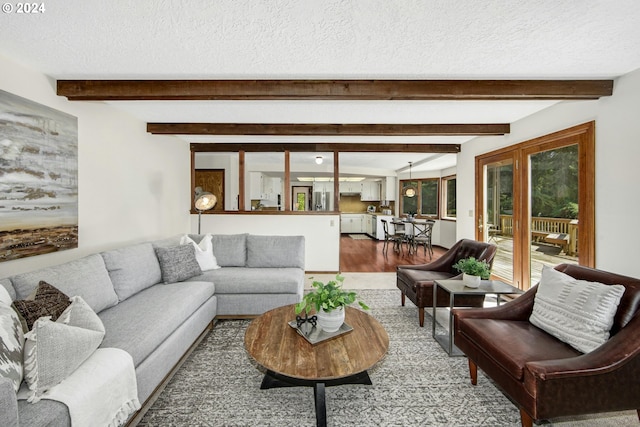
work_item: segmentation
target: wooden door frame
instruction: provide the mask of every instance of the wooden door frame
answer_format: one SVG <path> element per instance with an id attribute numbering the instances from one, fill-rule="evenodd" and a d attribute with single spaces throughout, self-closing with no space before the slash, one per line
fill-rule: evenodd
<path id="1" fill-rule="evenodd" d="M 475 160 L 475 188 L 476 192 L 475 209 L 475 232 L 476 240 L 482 241 L 484 237 L 483 232 L 478 227 L 480 216 L 484 214 L 483 198 L 484 190 L 483 170 L 485 165 L 503 159 L 512 158 L 514 162 L 514 193 L 513 197 L 514 239 L 514 284 L 522 289 L 529 289 L 530 265 L 524 261 L 530 259 L 530 228 L 528 216 L 529 181 L 527 177 L 529 168 L 529 156 L 536 153 L 578 144 L 579 179 L 578 186 L 579 190 L 578 239 L 579 264 L 590 267 L 595 267 L 595 121 L 586 123 L 477 156 Z"/>

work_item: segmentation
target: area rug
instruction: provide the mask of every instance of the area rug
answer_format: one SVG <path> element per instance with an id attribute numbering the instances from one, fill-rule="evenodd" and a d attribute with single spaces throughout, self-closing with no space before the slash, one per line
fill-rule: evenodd
<path id="1" fill-rule="evenodd" d="M 355 240 L 373 240 L 368 235 L 364 234 L 349 234 L 348 236 Z"/>
<path id="2" fill-rule="evenodd" d="M 373 385 L 346 385 L 326 388 L 327 424 L 333 426 L 520 426 L 519 410 L 479 371 L 478 386 L 470 385 L 467 362 L 465 357 L 449 357 L 431 337 L 431 316 L 426 316 L 424 329 L 418 326 L 416 308 L 412 306 L 400 307 L 397 292 L 392 290 L 358 290 L 360 296 L 371 308 L 370 313 L 383 324 L 390 337 L 390 348 L 384 360 L 369 372 Z M 142 426 L 315 426 L 313 388 L 300 387 L 260 390 L 263 373 L 249 357 L 243 347 L 244 332 L 250 321 L 245 320 L 227 320 L 219 322 L 188 359 L 141 421 Z M 637 425 L 634 411 L 582 420 L 568 420 L 550 424 L 564 427 Z"/>

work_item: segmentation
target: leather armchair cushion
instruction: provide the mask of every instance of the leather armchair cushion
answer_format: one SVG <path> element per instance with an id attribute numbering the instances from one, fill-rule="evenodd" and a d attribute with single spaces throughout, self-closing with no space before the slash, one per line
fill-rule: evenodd
<path id="1" fill-rule="evenodd" d="M 414 291 L 417 283 L 420 282 L 421 285 L 432 285 L 434 280 L 448 279 L 454 276 L 453 274 L 445 272 L 434 271 L 416 270 L 408 268 L 398 268 L 397 273 L 398 278 L 407 284 L 411 286 Z"/>
<path id="2" fill-rule="evenodd" d="M 506 372 L 516 380 L 522 381 L 524 377 L 524 370 L 527 362 L 570 358 L 581 355 L 581 353 L 526 321 L 498 320 L 492 319 L 470 318 L 458 323 L 459 329 L 458 333 L 465 335 L 466 339 L 472 342 Z"/>

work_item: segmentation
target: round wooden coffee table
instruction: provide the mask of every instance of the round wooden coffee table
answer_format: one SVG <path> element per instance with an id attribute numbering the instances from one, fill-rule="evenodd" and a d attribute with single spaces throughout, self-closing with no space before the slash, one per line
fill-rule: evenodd
<path id="1" fill-rule="evenodd" d="M 326 426 L 325 387 L 346 384 L 372 384 L 367 371 L 382 359 L 388 349 L 390 337 L 379 322 L 364 312 L 350 307 L 346 307 L 345 322 L 352 327 L 352 331 L 323 342 L 312 345 L 287 323 L 295 319 L 294 304 L 270 310 L 252 321 L 245 333 L 245 347 L 250 356 L 260 365 L 267 370 L 261 386 L 262 389 L 292 386 L 314 386 L 317 426 Z"/>

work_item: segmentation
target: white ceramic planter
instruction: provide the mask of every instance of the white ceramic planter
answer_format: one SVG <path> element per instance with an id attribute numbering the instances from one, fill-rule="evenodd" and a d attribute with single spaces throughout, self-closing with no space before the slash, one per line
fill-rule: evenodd
<path id="1" fill-rule="evenodd" d="M 463 282 L 466 287 L 474 288 L 478 288 L 481 282 L 481 277 L 479 276 L 468 275 L 467 273 L 463 273 Z"/>
<path id="2" fill-rule="evenodd" d="M 326 332 L 331 333 L 336 332 L 341 327 L 344 322 L 345 316 L 345 312 L 343 307 L 340 307 L 329 312 L 325 312 L 322 308 L 317 314 L 317 323 L 320 328 Z"/>

